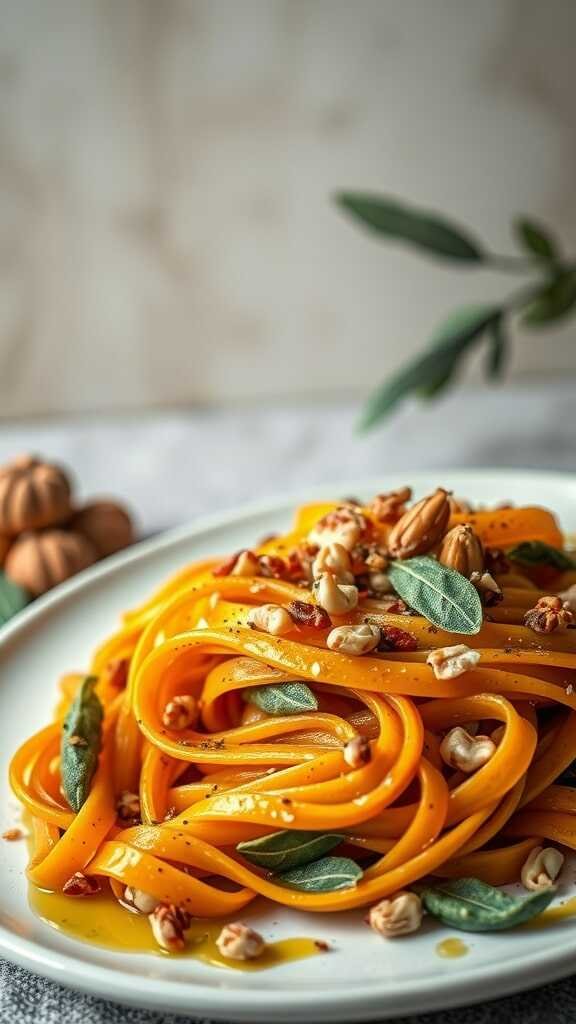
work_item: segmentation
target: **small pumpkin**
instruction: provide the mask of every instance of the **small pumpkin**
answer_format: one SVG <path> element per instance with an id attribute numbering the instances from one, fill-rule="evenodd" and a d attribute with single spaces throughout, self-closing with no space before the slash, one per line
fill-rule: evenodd
<path id="1" fill-rule="evenodd" d="M 91 565 L 97 560 L 97 553 L 90 541 L 79 533 L 55 529 L 50 529 L 34 533 L 25 533 L 14 542 L 6 558 L 5 571 L 7 576 L 35 597 L 39 596 L 58 584 Z"/>
<path id="2" fill-rule="evenodd" d="M 70 523 L 70 527 L 88 539 L 97 551 L 98 556 L 102 558 L 112 554 L 132 544 L 134 540 L 134 528 L 130 515 L 124 507 L 114 502 L 108 501 L 95 501 L 82 507 L 74 514 Z"/>
<path id="3" fill-rule="evenodd" d="M 18 458 L 0 470 L 0 534 L 7 537 L 13 537 L 25 531 L 38 529 L 64 522 L 70 516 L 70 483 L 65 473 L 57 466 L 43 462 L 29 455 L 25 455 Z"/>

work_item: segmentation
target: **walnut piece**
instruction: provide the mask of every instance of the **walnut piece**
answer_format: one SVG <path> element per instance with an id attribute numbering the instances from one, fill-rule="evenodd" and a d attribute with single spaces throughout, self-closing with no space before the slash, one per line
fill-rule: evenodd
<path id="1" fill-rule="evenodd" d="M 539 599 L 534 607 L 526 612 L 524 619 L 524 625 L 538 633 L 548 634 L 554 631 L 564 629 L 573 622 L 574 616 L 567 602 L 563 602 L 559 596 L 547 596 Z"/>
<path id="2" fill-rule="evenodd" d="M 467 774 L 474 772 L 487 763 L 497 750 L 496 745 L 490 737 L 482 735 L 472 736 L 464 728 L 457 726 L 449 731 L 444 738 L 440 746 L 440 754 L 446 764 Z"/>
<path id="3" fill-rule="evenodd" d="M 428 656 L 426 660 L 428 664 L 432 666 L 436 678 L 444 680 L 456 678 L 475 667 L 480 659 L 480 653 L 463 644 L 435 649 Z"/>
<path id="4" fill-rule="evenodd" d="M 370 909 L 367 919 L 366 919 L 372 929 L 385 938 L 392 938 L 417 931 L 421 925 L 423 913 L 420 897 L 416 893 L 405 891 L 401 891 L 381 901 Z"/>
<path id="5" fill-rule="evenodd" d="M 224 926 L 216 940 L 217 947 L 222 956 L 228 959 L 239 960 L 257 959 L 265 949 L 265 941 L 260 934 L 242 922 L 234 922 Z"/>
<path id="6" fill-rule="evenodd" d="M 153 935 L 159 946 L 169 952 L 179 952 L 185 948 L 186 942 L 184 933 L 190 926 L 192 918 L 188 912 L 173 904 L 160 902 L 149 916 Z"/>

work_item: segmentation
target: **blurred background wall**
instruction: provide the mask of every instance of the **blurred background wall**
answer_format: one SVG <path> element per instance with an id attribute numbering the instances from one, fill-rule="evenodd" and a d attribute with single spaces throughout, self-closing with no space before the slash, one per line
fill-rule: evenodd
<path id="1" fill-rule="evenodd" d="M 0 0 L 0 416 L 157 405 L 365 393 L 375 378 L 421 346 L 435 320 L 460 300 L 498 297 L 511 287 L 508 278 L 429 263 L 397 246 L 384 246 L 363 233 L 334 208 L 330 195 L 340 186 L 388 191 L 468 221 L 496 248 L 510 250 L 509 217 L 519 211 L 547 218 L 576 249 L 576 121 L 574 116 L 576 4 L 559 0 L 298 0 Z M 540 378 L 576 368 L 573 326 L 548 343 L 533 334 L 517 348 L 513 370 L 517 378 Z"/>

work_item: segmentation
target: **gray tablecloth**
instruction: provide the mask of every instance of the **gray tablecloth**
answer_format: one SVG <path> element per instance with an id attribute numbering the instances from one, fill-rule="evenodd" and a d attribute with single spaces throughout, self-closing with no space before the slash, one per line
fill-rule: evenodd
<path id="1" fill-rule="evenodd" d="M 573 388 L 569 385 L 487 393 L 461 392 L 436 406 L 402 411 L 385 429 L 362 439 L 352 434 L 355 409 L 346 403 L 186 413 L 173 412 L 103 420 L 97 419 L 6 425 L 0 428 L 0 463 L 19 452 L 33 450 L 73 466 L 85 496 L 108 493 L 125 497 L 138 513 L 141 529 L 146 533 L 189 520 L 204 512 L 234 507 L 244 501 L 312 485 L 381 474 L 384 486 L 387 470 L 410 469 L 486 466 L 502 466 L 574 470 L 576 466 L 576 423 Z M 178 1018 L 135 1010 L 76 994 L 0 961 L 0 1021 L 12 1024 L 173 1024 Z M 411 1021 L 427 1024 L 497 1024 L 541 1022 L 567 1024 L 576 1020 L 576 980 L 569 979 L 537 990 L 463 1010 L 421 1015 Z"/>

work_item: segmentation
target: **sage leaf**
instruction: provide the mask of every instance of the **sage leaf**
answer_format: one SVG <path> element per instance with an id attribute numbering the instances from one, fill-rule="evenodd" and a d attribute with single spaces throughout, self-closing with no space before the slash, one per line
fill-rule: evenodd
<path id="1" fill-rule="evenodd" d="M 576 272 L 572 271 L 559 274 L 545 287 L 538 291 L 523 315 L 523 323 L 528 327 L 537 329 L 550 323 L 560 320 L 571 312 L 576 304 Z"/>
<path id="2" fill-rule="evenodd" d="M 63 724 L 61 743 L 61 779 L 63 792 L 71 808 L 78 813 L 88 796 L 92 779 L 96 770 L 101 744 L 103 709 L 100 701 L 94 690 L 97 680 L 95 676 L 86 676 L 82 682 Z"/>
<path id="3" fill-rule="evenodd" d="M 504 331 L 503 316 L 496 318 L 489 324 L 487 329 L 488 341 L 488 349 L 486 366 L 487 376 L 491 379 L 496 379 L 502 376 L 505 369 L 508 351 L 508 338 Z"/>
<path id="4" fill-rule="evenodd" d="M 285 683 L 246 688 L 242 695 L 244 700 L 257 706 L 262 710 L 271 715 L 288 715 L 318 710 L 318 702 L 313 692 L 308 685 L 302 682 L 287 682 Z"/>
<path id="5" fill-rule="evenodd" d="M 239 843 L 236 848 L 239 853 L 250 862 L 264 868 L 273 873 L 302 866 L 318 859 L 341 843 L 344 837 L 340 834 L 309 831 L 286 830 L 266 835 L 256 839 Z"/>
<path id="6" fill-rule="evenodd" d="M 540 541 L 530 541 L 521 543 L 507 552 L 508 559 L 518 564 L 529 567 L 546 565 L 561 571 L 576 568 L 576 562 L 563 551 Z"/>
<path id="7" fill-rule="evenodd" d="M 396 374 L 386 380 L 368 399 L 359 424 L 360 429 L 368 429 L 379 420 L 390 413 L 397 404 L 411 393 L 418 392 L 430 397 L 448 383 L 458 368 L 460 360 L 479 339 L 493 321 L 501 316 L 501 307 L 486 304 L 467 307 L 458 310 L 442 323 L 432 338 L 429 348 Z"/>
<path id="8" fill-rule="evenodd" d="M 0 625 L 4 624 L 12 618 L 15 614 L 23 609 L 30 602 L 30 595 L 18 585 L 10 580 L 3 572 L 0 572 Z"/>
<path id="9" fill-rule="evenodd" d="M 419 556 L 403 561 L 393 561 L 389 567 L 387 574 L 395 590 L 406 603 L 436 626 L 453 633 L 474 634 L 480 630 L 482 623 L 482 607 L 477 590 L 469 580 L 455 570 L 444 566 L 428 556 Z"/>
<path id="10" fill-rule="evenodd" d="M 363 873 L 360 867 L 352 859 L 341 857 L 325 857 L 301 867 L 296 867 L 277 876 L 276 880 L 286 886 L 304 891 L 321 892 L 333 891 L 350 888 L 356 885 Z"/>
<path id="11" fill-rule="evenodd" d="M 479 246 L 466 230 L 456 225 L 439 215 L 410 207 L 391 197 L 352 192 L 341 192 L 336 195 L 337 203 L 375 233 L 407 241 L 427 251 L 449 260 L 477 263 L 482 262 L 484 257 Z"/>
<path id="12" fill-rule="evenodd" d="M 530 254 L 546 262 L 553 262 L 561 257 L 555 240 L 547 229 L 533 220 L 524 217 L 515 221 L 514 230 L 520 245 Z"/>
<path id="13" fill-rule="evenodd" d="M 475 878 L 465 878 L 438 884 L 420 891 L 420 896 L 427 911 L 446 925 L 463 931 L 482 932 L 503 930 L 522 924 L 541 913 L 550 903 L 557 891 L 554 886 L 522 898 L 514 897 Z"/>

